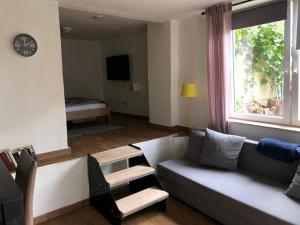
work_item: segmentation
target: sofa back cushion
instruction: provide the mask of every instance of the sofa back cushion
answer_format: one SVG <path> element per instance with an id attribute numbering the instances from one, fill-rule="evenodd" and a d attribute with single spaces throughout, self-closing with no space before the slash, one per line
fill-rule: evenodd
<path id="1" fill-rule="evenodd" d="M 297 199 L 300 200 L 300 165 L 299 165 L 296 173 L 292 181 L 292 182 L 289 187 L 286 191 L 285 193 L 289 196 Z"/>
<path id="2" fill-rule="evenodd" d="M 261 154 L 257 152 L 257 147 L 258 141 L 246 140 L 243 145 L 242 150 L 239 156 L 238 164 L 239 169 L 245 170 L 271 178 L 285 183 L 290 184 L 294 176 L 298 166 L 298 162 L 296 160 L 291 164 L 272 159 Z"/>
<path id="3" fill-rule="evenodd" d="M 206 135 L 204 141 L 203 149 L 200 157 L 199 164 L 207 166 L 212 166 L 218 168 L 232 171 L 237 169 L 238 161 L 238 157 L 240 153 L 245 137 L 242 137 L 234 135 L 223 134 L 207 128 L 206 131 Z"/>
<path id="4" fill-rule="evenodd" d="M 187 150 L 185 156 L 185 158 L 193 162 L 198 163 L 203 147 L 204 140 L 205 136 L 205 130 L 197 129 L 192 129 L 190 134 L 188 143 Z"/>

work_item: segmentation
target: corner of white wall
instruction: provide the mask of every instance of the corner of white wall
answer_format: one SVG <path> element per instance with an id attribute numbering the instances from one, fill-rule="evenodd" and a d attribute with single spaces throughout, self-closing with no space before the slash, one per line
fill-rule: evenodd
<path id="1" fill-rule="evenodd" d="M 206 33 L 206 23 L 205 18 L 200 13 L 178 20 L 178 30 L 179 35 L 178 40 L 179 44 L 179 57 L 178 61 L 179 67 L 179 76 L 178 81 L 179 91 L 184 82 L 196 82 L 198 89 L 198 97 L 192 99 L 193 109 L 193 126 L 195 127 L 202 128 L 207 127 L 208 119 L 208 101 L 207 78 L 207 56 Z M 187 98 L 179 97 L 178 110 L 179 108 L 179 125 L 188 126 L 188 103 Z"/>
<path id="2" fill-rule="evenodd" d="M 150 122 L 167 126 L 172 126 L 171 111 L 171 55 L 170 57 L 171 49 L 170 42 L 171 36 L 170 32 L 171 30 L 170 25 L 170 21 L 165 23 L 149 23 L 147 35 L 148 39 L 148 74 L 149 96 L 149 112 Z"/>
<path id="3" fill-rule="evenodd" d="M 205 19 L 199 14 L 179 20 L 172 20 L 163 24 L 154 24 L 152 23 L 148 25 L 148 48 L 149 54 L 148 58 L 149 82 L 149 96 L 150 122 L 168 126 L 173 126 L 177 125 L 188 126 L 187 109 L 187 103 L 186 99 L 180 96 L 181 87 L 184 82 L 195 82 L 198 86 L 199 92 L 199 96 L 192 100 L 193 104 L 193 126 L 198 127 L 207 127 L 208 113 L 206 59 L 207 52 L 206 45 L 206 30 Z"/>
<path id="4" fill-rule="evenodd" d="M 0 148 L 14 148 L 29 144 L 33 144 L 37 152 L 40 153 L 61 149 L 67 147 L 66 121 L 64 101 L 64 95 L 62 71 L 58 3 L 54 1 L 46 0 L 28 0 L 24 1 L 16 0 L 0 0 L 0 25 L 1 29 L 0 52 L 0 82 L 3 84 L 0 90 L 0 122 L 1 126 L 0 133 Z M 17 54 L 13 49 L 11 45 L 12 38 L 19 33 L 27 33 L 33 36 L 37 40 L 38 46 L 38 51 L 34 56 L 25 58 Z"/>

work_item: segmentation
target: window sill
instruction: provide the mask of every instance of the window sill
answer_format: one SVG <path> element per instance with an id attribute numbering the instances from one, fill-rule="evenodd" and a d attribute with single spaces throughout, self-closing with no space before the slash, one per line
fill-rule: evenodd
<path id="1" fill-rule="evenodd" d="M 258 122 L 254 121 L 250 121 L 238 119 L 234 119 L 230 118 L 231 119 L 228 119 L 229 124 L 232 123 L 244 124 L 249 125 L 263 127 L 276 129 L 290 131 L 296 132 L 300 132 L 300 127 L 290 126 L 286 125 L 282 125 L 269 123 Z"/>

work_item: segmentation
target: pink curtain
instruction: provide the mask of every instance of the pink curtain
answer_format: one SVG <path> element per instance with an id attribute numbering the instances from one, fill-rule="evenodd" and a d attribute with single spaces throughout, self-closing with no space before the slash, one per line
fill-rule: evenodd
<path id="1" fill-rule="evenodd" d="M 208 89 L 209 111 L 209 127 L 217 131 L 227 133 L 228 129 L 227 114 L 227 107 L 229 83 L 229 76 L 231 65 L 231 41 L 232 19 L 232 3 L 224 3 L 206 9 L 207 36 L 208 50 L 208 60 L 207 64 L 208 78 Z"/>

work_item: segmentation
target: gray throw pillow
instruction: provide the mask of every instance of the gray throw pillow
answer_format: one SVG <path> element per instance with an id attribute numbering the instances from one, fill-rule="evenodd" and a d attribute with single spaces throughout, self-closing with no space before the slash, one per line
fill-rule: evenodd
<path id="1" fill-rule="evenodd" d="M 202 165 L 211 166 L 227 170 L 236 170 L 238 163 L 238 157 L 242 148 L 244 141 L 247 138 L 233 135 L 229 135 L 221 133 L 208 129 L 206 129 L 206 136 L 205 136 L 203 149 L 200 158 L 199 163 Z"/>
<path id="2" fill-rule="evenodd" d="M 285 194 L 287 194 L 289 196 L 300 200 L 300 163 L 299 165 L 296 172 L 294 177 L 290 185 L 286 191 L 285 190 Z"/>
<path id="3" fill-rule="evenodd" d="M 198 163 L 199 161 L 203 146 L 205 134 L 205 131 L 203 130 L 192 129 L 190 135 L 189 134 L 189 139 L 187 149 L 185 156 L 185 158 L 193 162 L 194 162 Z"/>

